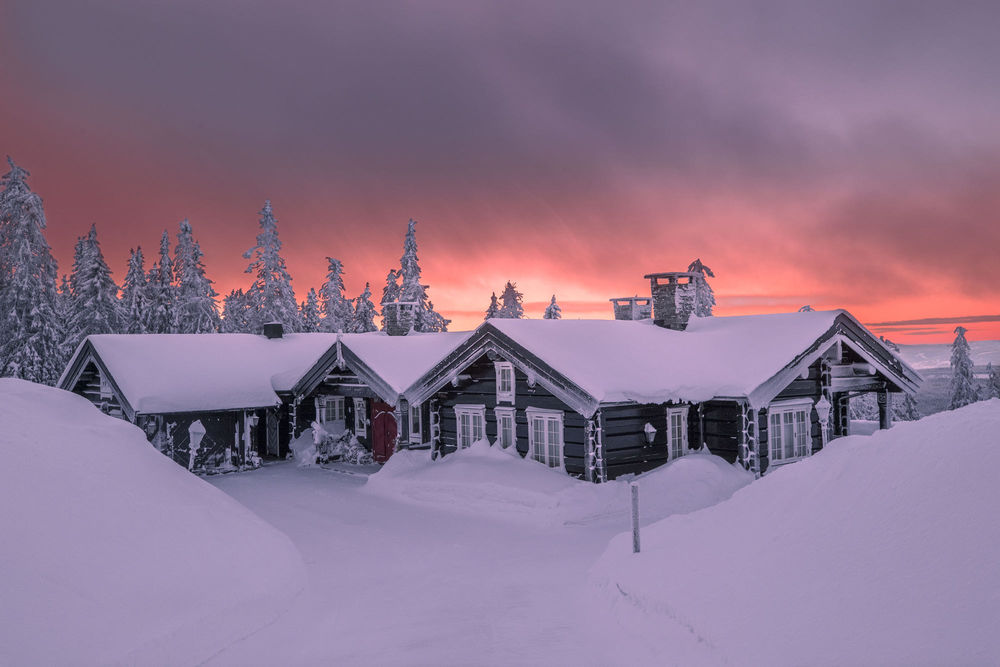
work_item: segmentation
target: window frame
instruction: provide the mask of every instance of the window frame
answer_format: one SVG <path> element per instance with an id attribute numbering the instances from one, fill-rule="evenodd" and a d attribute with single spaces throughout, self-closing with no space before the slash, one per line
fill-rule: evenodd
<path id="1" fill-rule="evenodd" d="M 422 444 L 423 440 L 422 425 L 422 404 L 411 404 L 408 408 L 408 441 L 412 444 Z M 416 413 L 416 418 L 414 421 L 414 413 Z M 417 428 L 414 430 L 414 425 Z"/>
<path id="2" fill-rule="evenodd" d="M 361 397 L 353 397 L 355 436 L 362 437 L 367 437 L 367 413 L 365 399 Z"/>
<path id="3" fill-rule="evenodd" d="M 338 421 L 343 421 L 346 429 L 346 412 L 344 396 L 325 395 L 317 398 L 317 413 L 319 424 L 326 424 Z M 329 407 L 334 407 L 334 419 L 330 418 Z M 339 405 L 339 411 L 335 406 Z M 337 413 L 341 416 L 336 417 Z"/>
<path id="4" fill-rule="evenodd" d="M 812 455 L 812 423 L 813 401 L 809 398 L 772 402 L 768 407 L 768 458 L 769 466 L 776 466 L 797 461 Z M 784 426 L 791 426 L 792 440 L 792 456 L 785 456 L 789 446 L 785 441 Z M 804 420 L 797 419 L 796 414 L 804 414 Z M 778 428 L 773 424 L 776 416 L 779 421 Z M 790 416 L 790 420 L 786 422 L 785 415 Z"/>
<path id="5" fill-rule="evenodd" d="M 456 448 L 459 450 L 467 448 L 479 440 L 486 438 L 486 407 L 482 404 L 459 404 L 454 407 L 456 423 Z M 469 416 L 469 437 L 468 442 L 464 442 L 462 418 L 464 414 Z M 477 439 L 475 436 L 475 430 L 474 417 L 478 417 L 481 421 L 481 437 Z"/>
<path id="6" fill-rule="evenodd" d="M 516 410 L 514 407 L 498 407 L 494 409 L 497 427 L 496 444 L 500 445 L 501 449 L 517 449 Z M 510 419 L 510 442 L 506 445 L 503 444 L 504 419 Z"/>
<path id="7" fill-rule="evenodd" d="M 508 361 L 498 361 L 494 363 L 496 380 L 496 403 L 504 402 L 515 403 L 516 395 L 516 378 L 513 363 Z M 502 384 L 502 378 L 505 372 L 509 372 L 510 376 L 510 387 L 508 391 L 501 390 Z"/>
<path id="8" fill-rule="evenodd" d="M 685 405 L 683 406 L 674 406 L 666 408 L 666 442 L 668 461 L 672 461 L 682 457 L 689 453 L 689 443 L 688 424 L 689 410 L 690 406 Z M 675 434 L 673 420 L 675 417 L 679 418 L 680 424 L 680 432 Z M 675 435 L 679 435 L 680 445 L 680 449 L 679 453 L 675 453 Z"/>
<path id="9" fill-rule="evenodd" d="M 528 457 L 551 468 L 565 470 L 564 448 L 565 444 L 564 412 L 560 411 L 530 407 L 525 410 L 528 423 Z M 544 435 L 544 446 L 540 452 L 536 450 L 538 444 L 536 434 L 536 421 L 541 421 L 543 425 L 541 431 Z M 551 428 L 552 423 L 557 423 L 558 443 L 553 443 L 550 438 L 553 432 Z M 555 459 L 552 458 L 555 452 Z"/>

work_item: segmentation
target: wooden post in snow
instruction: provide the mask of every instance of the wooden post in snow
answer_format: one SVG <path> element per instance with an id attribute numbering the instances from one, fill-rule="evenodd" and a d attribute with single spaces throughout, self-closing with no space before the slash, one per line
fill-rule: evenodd
<path id="1" fill-rule="evenodd" d="M 633 535 L 633 553 L 640 553 L 639 511 L 639 488 L 636 482 L 630 482 L 631 500 L 632 529 Z"/>

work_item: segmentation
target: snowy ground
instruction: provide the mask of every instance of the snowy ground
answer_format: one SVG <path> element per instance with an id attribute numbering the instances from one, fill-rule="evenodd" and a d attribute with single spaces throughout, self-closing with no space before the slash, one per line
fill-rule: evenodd
<path id="1" fill-rule="evenodd" d="M 291 610 L 273 625 L 221 652 L 211 664 L 408 664 L 413 665 L 620 664 L 629 663 L 629 647 L 616 639 L 621 629 L 588 582 L 588 571 L 613 535 L 629 525 L 625 511 L 615 518 L 602 511 L 609 496 L 575 496 L 578 504 L 590 508 L 575 512 L 576 523 L 563 524 L 560 503 L 544 500 L 543 490 L 559 490 L 563 500 L 596 488 L 494 450 L 465 453 L 429 467 L 425 453 L 397 453 L 380 488 L 365 490 L 366 477 L 282 462 L 249 474 L 211 478 L 212 483 L 288 534 L 299 548 L 307 565 L 309 583 Z M 694 457 L 672 472 L 660 470 L 659 478 L 691 478 L 693 493 L 704 504 L 718 501 L 746 483 L 745 476 L 714 457 Z M 513 475 L 528 475 L 507 486 Z M 721 497 L 708 498 L 711 488 Z"/>

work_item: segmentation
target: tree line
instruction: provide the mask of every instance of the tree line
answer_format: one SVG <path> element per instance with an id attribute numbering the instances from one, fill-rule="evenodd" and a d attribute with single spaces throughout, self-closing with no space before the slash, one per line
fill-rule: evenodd
<path id="1" fill-rule="evenodd" d="M 303 302 L 297 303 L 281 248 L 276 219 L 269 200 L 261 210 L 256 244 L 244 253 L 252 280 L 248 289 L 234 289 L 222 299 L 221 313 L 213 281 L 207 277 L 201 249 L 189 220 L 180 221 L 173 249 L 168 231 L 162 233 L 157 255 L 147 271 L 142 247 L 131 248 L 124 282 L 119 286 L 114 280 L 99 243 L 96 224 L 75 243 L 72 271 L 59 277 L 58 266 L 45 237 L 46 221 L 41 197 L 28 186 L 29 172 L 8 158 L 9 170 L 0 180 L 0 331 L 0 374 L 55 385 L 71 353 L 88 335 L 112 333 L 138 334 L 239 332 L 259 333 L 264 323 L 279 322 L 287 332 L 367 332 L 379 330 L 370 282 L 358 297 L 345 296 L 343 262 L 327 256 L 327 276 L 319 290 L 309 289 Z M 409 220 L 399 269 L 389 270 L 380 303 L 407 302 L 414 303 L 414 332 L 446 331 L 450 321 L 436 312 L 421 279 L 414 220 Z"/>

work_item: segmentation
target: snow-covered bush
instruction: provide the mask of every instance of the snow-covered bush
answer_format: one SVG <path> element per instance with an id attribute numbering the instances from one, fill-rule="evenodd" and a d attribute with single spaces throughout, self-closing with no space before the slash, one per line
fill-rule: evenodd
<path id="1" fill-rule="evenodd" d="M 340 461 L 358 465 L 371 464 L 373 460 L 371 452 L 360 443 L 353 432 L 348 431 L 338 434 L 327 432 L 319 422 L 312 422 L 313 440 L 315 447 L 315 460 L 318 464 L 333 461 Z"/>

